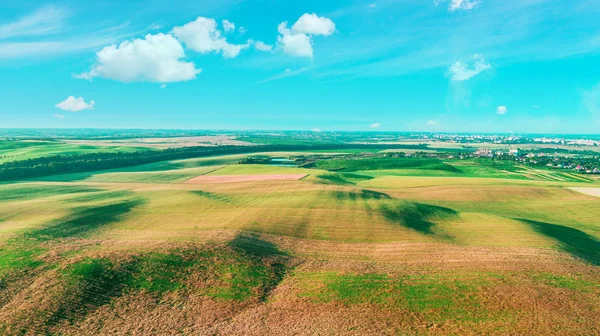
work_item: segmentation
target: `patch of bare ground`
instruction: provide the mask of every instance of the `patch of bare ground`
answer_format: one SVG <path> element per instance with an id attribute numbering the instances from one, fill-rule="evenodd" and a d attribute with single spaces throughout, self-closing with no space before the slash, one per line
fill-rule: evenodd
<path id="1" fill-rule="evenodd" d="M 586 188 L 572 187 L 570 189 L 580 193 L 592 196 L 599 197 L 600 197 L 600 188 Z"/>
<path id="2" fill-rule="evenodd" d="M 262 175 L 204 175 L 196 177 L 185 182 L 186 183 L 208 184 L 219 183 L 233 183 L 246 182 L 269 181 L 294 181 L 299 180 L 307 176 L 307 174 L 266 174 Z"/>

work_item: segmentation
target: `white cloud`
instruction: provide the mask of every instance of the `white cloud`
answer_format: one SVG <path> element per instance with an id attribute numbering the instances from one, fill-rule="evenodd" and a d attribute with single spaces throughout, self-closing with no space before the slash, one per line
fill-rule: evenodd
<path id="1" fill-rule="evenodd" d="M 202 17 L 198 17 L 195 21 L 185 24 L 185 25 L 173 28 L 173 34 L 189 48 L 200 53 L 208 53 L 212 52 L 219 53 L 221 52 L 225 58 L 234 58 L 238 56 L 242 50 L 249 47 L 251 43 L 241 44 L 234 44 L 228 43 L 226 39 L 222 36 L 222 32 L 217 29 L 217 24 L 214 19 Z"/>
<path id="2" fill-rule="evenodd" d="M 161 84 L 160 88 L 162 89 L 166 89 L 167 88 L 167 84 L 163 84 L 165 83 Z"/>
<path id="3" fill-rule="evenodd" d="M 315 13 L 311 14 L 306 13 L 302 15 L 292 27 L 292 33 L 297 34 L 318 35 L 329 36 L 335 32 L 335 23 L 331 19 L 324 17 L 318 17 Z"/>
<path id="4" fill-rule="evenodd" d="M 273 47 L 272 45 L 265 44 L 265 43 L 261 41 L 257 41 L 253 43 L 255 49 L 262 51 L 270 51 L 274 48 Z"/>
<path id="5" fill-rule="evenodd" d="M 240 27 L 238 30 L 241 35 L 244 35 L 247 31 L 248 30 L 244 27 Z"/>
<path id="6" fill-rule="evenodd" d="M 57 114 L 52 115 L 56 118 L 62 119 L 66 117 L 65 116 L 61 114 L 55 113 Z"/>
<path id="7" fill-rule="evenodd" d="M 497 114 L 503 115 L 507 113 L 508 112 L 508 108 L 505 106 L 498 106 L 497 110 Z"/>
<path id="8" fill-rule="evenodd" d="M 540 105 L 533 105 L 534 110 L 535 109 L 539 109 L 540 107 Z"/>
<path id="9" fill-rule="evenodd" d="M 234 23 L 227 20 L 223 20 L 222 23 L 224 30 L 226 33 L 231 32 L 235 30 L 235 25 Z"/>
<path id="10" fill-rule="evenodd" d="M 465 10 L 471 10 L 475 8 L 479 3 L 479 1 L 469 0 L 451 0 L 450 2 L 449 9 L 450 11 Z"/>
<path id="11" fill-rule="evenodd" d="M 313 58 L 313 50 L 311 38 L 305 34 L 294 34 L 291 30 L 287 28 L 287 22 L 284 22 L 279 25 L 278 30 L 281 35 L 277 39 L 284 52 L 289 55 L 296 57 L 302 57 Z"/>
<path id="12" fill-rule="evenodd" d="M 367 6 L 367 7 L 369 10 L 373 10 L 376 9 L 377 5 L 376 3 L 372 3 Z"/>
<path id="13" fill-rule="evenodd" d="M 95 103 L 92 99 L 88 104 L 83 97 L 76 98 L 73 96 L 69 96 L 67 99 L 55 105 L 55 107 L 65 111 L 73 112 L 77 112 L 94 108 Z"/>
<path id="14" fill-rule="evenodd" d="M 380 123 L 374 123 L 369 126 L 372 129 L 376 129 L 381 127 L 383 125 Z"/>
<path id="15" fill-rule="evenodd" d="M 453 81 L 465 81 L 492 67 L 489 63 L 487 63 L 481 54 L 474 54 L 469 61 L 463 62 L 464 61 L 459 61 L 453 64 L 449 68 L 449 74 Z"/>
<path id="16" fill-rule="evenodd" d="M 437 122 L 433 120 L 430 120 L 425 124 L 430 125 L 438 125 L 438 124 Z"/>
<path id="17" fill-rule="evenodd" d="M 436 6 L 442 3 L 449 1 L 449 3 L 448 10 L 452 12 L 461 10 L 468 11 L 473 9 L 478 6 L 480 2 L 476 0 L 434 0 L 434 2 Z"/>
<path id="18" fill-rule="evenodd" d="M 149 82 L 166 83 L 184 81 L 195 79 L 197 74 L 202 70 L 196 68 L 194 63 L 182 61 L 185 55 L 182 45 L 172 35 L 159 33 L 155 35 L 149 34 L 143 39 L 136 39 L 132 41 L 125 41 L 118 45 L 107 46 L 97 53 L 97 60 L 89 72 L 75 75 L 76 78 L 90 80 L 96 77 L 105 78 L 127 83 L 132 82 Z"/>
<path id="19" fill-rule="evenodd" d="M 296 57 L 300 57 L 313 58 L 313 46 L 312 35 L 318 35 L 329 36 L 335 32 L 335 24 L 331 19 L 324 17 L 320 17 L 315 14 L 304 13 L 290 29 L 287 27 L 288 23 L 283 21 L 278 27 L 279 36 L 277 40 L 280 47 L 286 54 Z"/>

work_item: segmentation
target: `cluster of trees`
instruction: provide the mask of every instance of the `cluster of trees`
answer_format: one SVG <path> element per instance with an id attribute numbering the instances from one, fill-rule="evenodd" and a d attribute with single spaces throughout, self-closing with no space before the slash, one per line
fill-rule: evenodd
<path id="1" fill-rule="evenodd" d="M 0 181 L 16 180 L 61 174 L 87 172 L 127 167 L 163 161 L 220 155 L 241 154 L 259 152 L 293 151 L 328 150 L 361 149 L 412 149 L 412 145 L 388 145 L 366 144 L 323 144 L 319 145 L 279 145 L 194 147 L 174 148 L 157 151 L 142 151 L 127 153 L 97 153 L 65 156 L 61 155 L 8 162 L 0 165 Z"/>

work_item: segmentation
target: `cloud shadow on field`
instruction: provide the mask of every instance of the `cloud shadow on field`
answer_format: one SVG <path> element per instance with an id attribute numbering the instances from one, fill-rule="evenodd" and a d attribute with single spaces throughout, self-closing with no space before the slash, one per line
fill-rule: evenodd
<path id="1" fill-rule="evenodd" d="M 458 212 L 449 208 L 412 202 L 403 201 L 392 205 L 386 204 L 380 205 L 379 210 L 380 214 L 388 221 L 392 223 L 399 224 L 403 226 L 427 235 L 435 235 L 433 229 L 436 224 L 432 220 L 457 216 Z"/>
<path id="2" fill-rule="evenodd" d="M 584 232 L 577 229 L 560 225 L 517 218 L 516 220 L 518 220 L 529 225 L 537 232 L 558 242 L 562 250 L 593 265 L 600 266 L 600 240 Z"/>
<path id="3" fill-rule="evenodd" d="M 356 202 L 358 200 L 372 200 L 393 199 L 389 195 L 384 193 L 365 189 L 361 189 L 360 191 L 333 191 L 332 194 L 335 199 L 341 201 L 347 200 L 352 202 Z"/>
<path id="4" fill-rule="evenodd" d="M 248 275 L 251 282 L 261 282 L 260 289 L 260 300 L 265 301 L 271 293 L 283 280 L 295 266 L 291 264 L 291 259 L 289 254 L 281 250 L 274 244 L 262 239 L 256 234 L 239 233 L 228 245 L 249 257 L 251 266 L 255 271 Z M 255 270 L 264 270 L 262 275 Z"/>
<path id="5" fill-rule="evenodd" d="M 281 251 L 276 245 L 272 243 L 259 238 L 259 235 L 253 234 L 239 233 L 233 240 L 228 243 L 229 246 L 243 251 L 248 254 L 258 257 L 286 256 L 290 256 L 285 252 Z"/>
<path id="6" fill-rule="evenodd" d="M 43 228 L 35 230 L 25 235 L 28 237 L 43 241 L 62 238 L 83 237 L 90 233 L 107 225 L 118 221 L 134 208 L 144 203 L 140 198 L 134 200 L 126 200 L 116 203 L 102 206 L 92 207 L 84 207 L 76 209 L 68 216 L 62 220 Z"/>

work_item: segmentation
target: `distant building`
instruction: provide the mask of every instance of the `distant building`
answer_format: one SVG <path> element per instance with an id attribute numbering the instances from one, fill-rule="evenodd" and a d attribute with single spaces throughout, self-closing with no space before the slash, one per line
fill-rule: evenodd
<path id="1" fill-rule="evenodd" d="M 488 156 L 492 156 L 492 150 L 485 148 L 479 148 L 475 153 L 475 155 L 481 157 Z"/>

